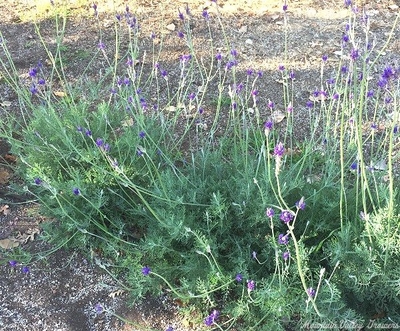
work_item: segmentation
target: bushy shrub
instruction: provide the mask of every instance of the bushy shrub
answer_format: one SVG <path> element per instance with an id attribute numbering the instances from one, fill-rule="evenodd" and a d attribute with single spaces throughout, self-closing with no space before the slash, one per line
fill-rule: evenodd
<path id="1" fill-rule="evenodd" d="M 132 65 L 139 56 L 138 38 L 136 34 L 130 49 L 125 73 L 121 73 L 121 62 L 113 63 L 98 85 L 84 81 L 77 87 L 64 80 L 65 94 L 62 98 L 55 98 L 50 87 L 39 83 L 39 67 L 29 73 L 33 81 L 29 90 L 6 73 L 7 82 L 15 89 L 23 106 L 21 118 L 9 118 L 2 123 L 1 136 L 12 144 L 12 152 L 18 156 L 17 172 L 24 181 L 24 189 L 38 199 L 44 213 L 55 220 L 44 224 L 43 236 L 51 242 L 75 248 L 110 261 L 105 268 L 123 278 L 134 299 L 139 299 L 149 292 L 157 294 L 166 290 L 186 304 L 208 314 L 201 317 L 206 325 L 226 329 L 235 326 L 251 330 L 279 330 L 341 324 L 345 321 L 364 323 L 376 313 L 384 312 L 393 319 L 398 317 L 399 268 L 398 201 L 393 153 L 398 147 L 398 116 L 392 116 L 381 133 L 365 130 L 365 123 L 378 122 L 383 113 L 379 108 L 380 101 L 390 95 L 393 100 L 381 106 L 397 109 L 399 68 L 386 67 L 377 83 L 380 95 L 372 103 L 368 87 L 370 75 L 376 62 L 369 60 L 359 72 L 358 63 L 373 55 L 369 48 L 349 49 L 345 44 L 342 51 L 350 53 L 324 91 L 318 91 L 304 109 L 310 112 L 310 131 L 304 141 L 293 141 L 293 108 L 301 107 L 290 102 L 293 91 L 284 87 L 287 127 L 278 129 L 271 119 L 262 116 L 255 100 L 257 78 L 243 86 L 249 95 L 243 96 L 236 85 L 231 85 L 229 92 L 219 88 L 229 75 L 234 82 L 237 74 L 236 50 L 231 49 L 224 68 L 219 52 L 210 62 L 210 72 L 199 64 L 194 47 L 189 43 L 189 55 L 182 55 L 179 65 L 181 73 L 177 80 L 168 80 L 168 74 L 158 62 L 149 73 L 142 67 L 137 71 Z M 216 107 L 211 128 L 204 127 L 202 102 Z M 85 100 L 77 95 L 84 90 L 111 91 L 109 98 L 100 99 L 94 92 Z M 201 76 L 203 89 L 197 94 L 191 92 L 194 74 Z M 3 39 L 2 67 L 9 68 L 11 59 Z M 291 82 L 293 72 L 282 67 L 284 81 Z M 63 72 L 62 58 L 56 58 L 54 70 Z M 159 97 L 152 106 L 149 100 L 155 88 Z M 162 83 L 166 90 L 163 100 L 159 95 Z M 206 100 L 208 90 L 217 100 Z M 355 24 L 356 14 L 352 13 L 351 25 Z M 224 109 L 228 117 L 219 116 Z M 274 106 L 271 101 L 268 106 L 272 112 Z M 184 33 L 191 33 L 189 24 Z"/>

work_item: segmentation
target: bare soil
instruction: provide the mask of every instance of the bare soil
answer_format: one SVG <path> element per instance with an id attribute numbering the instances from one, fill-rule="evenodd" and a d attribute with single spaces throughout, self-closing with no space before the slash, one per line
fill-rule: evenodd
<path id="1" fill-rule="evenodd" d="M 149 328 L 165 330 L 171 325 L 176 331 L 199 330 L 203 328 L 201 316 L 179 314 L 179 305 L 166 296 L 159 298 L 148 298 L 139 305 L 129 306 L 129 294 L 121 290 L 121 285 L 102 269 L 100 259 L 89 260 L 79 253 L 58 248 L 40 240 L 40 224 L 47 221 L 38 211 L 37 205 L 26 197 L 13 194 L 10 190 L 10 185 L 15 179 L 11 169 L 15 159 L 9 152 L 9 147 L 3 140 L 0 144 L 0 238 L 3 244 L 19 245 L 11 249 L 17 252 L 54 252 L 42 259 L 37 259 L 29 264 L 29 272 L 23 273 L 21 264 L 10 266 L 8 257 L 11 250 L 0 248 L 0 329 L 5 330 L 113 331 L 142 330 Z M 111 1 L 99 0 L 97 4 L 99 13 L 99 25 L 95 18 L 89 2 L 85 5 L 73 0 L 66 27 L 64 42 L 68 51 L 65 59 L 67 76 L 72 83 L 82 78 L 82 73 L 91 59 L 90 52 L 96 52 L 100 39 L 106 46 L 106 54 L 112 55 L 114 36 L 114 9 L 122 13 L 129 4 L 131 13 L 136 13 L 141 26 L 140 43 L 142 49 L 151 52 L 152 42 L 149 36 L 152 32 L 165 34 L 164 49 L 158 61 L 172 75 L 177 74 L 177 63 L 180 56 L 188 53 L 187 47 L 176 35 L 182 25 L 178 17 L 178 8 L 184 13 L 187 3 L 193 15 L 191 22 L 195 43 L 200 53 L 207 55 L 209 49 L 203 46 L 208 37 L 208 30 L 201 15 L 203 9 L 208 8 L 216 46 L 224 50 L 222 32 L 216 20 L 214 4 L 199 0 L 171 1 L 139 0 L 132 3 L 120 0 Z M 327 78 L 340 58 L 334 53 L 340 49 L 341 38 L 349 12 L 343 8 L 343 1 L 294 0 L 289 2 L 288 21 L 289 26 L 287 58 L 285 65 L 296 72 L 295 117 L 298 138 L 302 140 L 308 124 L 304 105 L 313 91 L 320 88 L 320 71 L 321 55 L 326 54 L 330 57 L 326 71 Z M 227 36 L 239 53 L 238 79 L 246 80 L 246 69 L 263 70 L 264 75 L 257 85 L 260 92 L 260 103 L 265 104 L 270 99 L 282 108 L 282 88 L 278 68 L 285 56 L 282 2 L 277 0 L 249 0 L 245 1 L 221 0 L 218 4 Z M 26 21 L 26 13 L 36 13 L 33 2 L 18 0 L 3 0 L 0 4 L 0 30 L 11 54 L 21 78 L 41 60 L 45 65 L 47 56 L 35 31 L 35 25 Z M 390 33 L 395 17 L 400 10 L 393 5 L 399 5 L 399 1 L 381 0 L 367 0 L 362 4 L 371 20 L 371 40 L 375 41 L 379 49 Z M 18 103 L 13 91 L 0 79 L 0 115 L 10 111 L 18 112 Z M 55 46 L 54 18 L 45 18 L 45 8 L 38 23 L 43 39 L 50 48 Z M 398 29 L 386 51 L 385 63 L 399 64 L 400 50 L 400 33 Z M 86 79 L 95 81 L 106 64 L 100 57 L 90 71 L 85 71 Z M 94 307 L 99 303 L 108 310 L 99 314 Z M 211 122 L 213 109 L 210 102 L 206 111 Z M 143 65 L 145 70 L 151 70 L 152 62 Z M 167 29 L 172 22 L 177 29 Z M 134 324 L 126 323 L 115 314 Z"/>

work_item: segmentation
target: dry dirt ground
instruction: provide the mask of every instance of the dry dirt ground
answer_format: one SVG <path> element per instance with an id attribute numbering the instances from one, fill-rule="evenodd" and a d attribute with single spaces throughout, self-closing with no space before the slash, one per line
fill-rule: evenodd
<path id="1" fill-rule="evenodd" d="M 39 224 L 46 221 L 38 212 L 35 202 L 27 202 L 25 197 L 13 195 L 8 188 L 13 179 L 10 164 L 16 161 L 9 154 L 7 143 L 0 141 L 0 239 L 4 246 L 10 238 L 18 239 L 19 247 L 13 248 L 15 252 L 29 252 L 35 257 L 28 265 L 29 271 L 20 263 L 15 266 L 9 264 L 9 251 L 0 247 L 0 330 L 23 330 L 82 331 L 165 330 L 170 326 L 177 330 L 199 330 L 203 328 L 201 316 L 179 314 L 179 306 L 167 298 L 149 298 L 139 305 L 129 306 L 129 294 L 119 290 L 122 286 L 97 264 L 78 253 L 59 249 L 40 240 Z M 99 25 L 101 30 L 102 41 L 107 45 L 106 52 L 113 49 L 115 11 L 124 12 L 126 4 L 137 15 L 141 26 L 141 47 L 151 49 L 150 33 L 163 31 L 165 35 L 164 48 L 159 61 L 170 73 L 176 71 L 175 64 L 180 55 L 187 53 L 187 48 L 175 37 L 179 27 L 178 9 L 184 12 L 187 3 L 194 16 L 191 23 L 196 45 L 201 45 L 202 38 L 208 38 L 207 29 L 201 16 L 202 9 L 209 8 L 216 44 L 222 46 L 222 37 L 211 2 L 196 0 L 163 1 L 151 0 L 123 1 L 98 0 L 99 24 L 94 17 L 89 1 L 67 1 L 71 6 L 64 39 L 67 50 L 67 77 L 72 81 L 80 78 L 82 71 L 90 60 L 90 51 L 95 51 L 99 42 Z M 282 2 L 278 0 L 218 0 L 218 4 L 227 36 L 239 53 L 239 74 L 245 77 L 248 67 L 265 72 L 259 86 L 265 103 L 269 98 L 279 104 L 282 92 L 278 67 L 284 57 Z M 335 54 L 340 48 L 340 42 L 349 11 L 344 9 L 342 0 L 294 0 L 288 2 L 288 58 L 285 64 L 296 71 L 296 84 L 295 105 L 304 105 L 312 91 L 320 87 L 319 68 L 321 56 L 327 54 L 333 66 L 339 61 Z M 46 62 L 46 55 L 35 32 L 35 27 L 29 20 L 35 18 L 35 3 L 41 12 L 38 23 L 43 37 L 50 48 L 54 45 L 54 19 L 46 17 L 48 6 L 37 1 L 0 0 L 0 31 L 6 41 L 19 73 L 23 75 L 40 61 Z M 386 40 L 398 11 L 396 0 L 367 0 L 363 3 L 371 21 L 371 36 L 379 46 Z M 15 94 L 0 80 L 0 114 L 9 111 L 18 111 Z M 386 63 L 399 64 L 400 34 L 398 29 L 386 52 Z M 304 117 L 299 106 L 296 116 L 300 134 Z M 99 72 L 93 69 L 86 72 L 87 80 L 96 79 Z M 107 310 L 100 313 L 96 311 L 96 304 L 100 304 Z M 166 28 L 172 23 L 176 25 L 176 30 Z M 207 53 L 207 48 L 199 47 L 199 51 Z M 99 59 L 98 68 L 105 65 Z"/>

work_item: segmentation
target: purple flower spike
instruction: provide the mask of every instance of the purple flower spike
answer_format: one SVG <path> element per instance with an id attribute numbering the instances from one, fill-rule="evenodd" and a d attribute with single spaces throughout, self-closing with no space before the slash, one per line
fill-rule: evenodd
<path id="1" fill-rule="evenodd" d="M 344 0 L 344 5 L 346 8 L 350 6 L 351 6 L 352 2 L 351 0 Z"/>
<path id="2" fill-rule="evenodd" d="M 23 266 L 21 270 L 23 274 L 27 274 L 30 273 L 30 270 L 28 266 Z"/>
<path id="3" fill-rule="evenodd" d="M 102 146 L 104 147 L 102 147 L 105 152 L 109 152 L 110 150 L 110 145 L 107 143 Z"/>
<path id="4" fill-rule="evenodd" d="M 284 155 L 285 149 L 282 143 L 280 142 L 275 146 L 274 151 L 274 156 L 278 157 L 282 157 Z"/>
<path id="5" fill-rule="evenodd" d="M 16 267 L 18 263 L 16 260 L 11 260 L 10 259 L 9 264 L 11 267 Z"/>
<path id="6" fill-rule="evenodd" d="M 303 196 L 299 201 L 296 202 L 296 207 L 301 210 L 304 210 L 306 206 L 306 204 L 304 200 L 305 200 Z"/>
<path id="7" fill-rule="evenodd" d="M 307 289 L 307 293 L 310 298 L 314 298 L 314 297 L 316 293 L 315 289 L 314 289 L 311 287 Z"/>
<path id="8" fill-rule="evenodd" d="M 284 235 L 285 234 L 279 234 L 278 241 L 279 244 L 284 245 L 288 245 L 289 241 L 289 239 L 290 239 L 288 234 Z"/>
<path id="9" fill-rule="evenodd" d="M 213 310 L 210 315 L 209 315 L 205 318 L 204 322 L 206 325 L 207 326 L 211 326 L 218 318 L 220 314 L 218 310 Z"/>
<path id="10" fill-rule="evenodd" d="M 280 216 L 280 220 L 286 224 L 290 223 L 293 220 L 294 216 L 292 212 L 288 210 L 285 210 L 281 212 Z"/>
<path id="11" fill-rule="evenodd" d="M 273 122 L 270 120 L 269 120 L 265 122 L 264 125 L 264 129 L 268 131 L 271 131 L 273 127 Z"/>
<path id="12" fill-rule="evenodd" d="M 37 68 L 31 68 L 29 71 L 29 76 L 33 78 L 34 77 L 36 77 L 38 71 Z"/>
<path id="13" fill-rule="evenodd" d="M 214 322 L 213 318 L 209 315 L 209 316 L 206 317 L 204 321 L 205 325 L 207 326 L 211 326 Z"/>
<path id="14" fill-rule="evenodd" d="M 31 88 L 30 86 L 30 91 L 32 95 L 34 95 L 38 93 L 38 89 L 36 88 L 35 84 L 32 84 Z"/>
<path id="15" fill-rule="evenodd" d="M 35 177 L 34 182 L 36 185 L 41 185 L 42 184 L 42 180 L 40 178 L 36 178 Z"/>
<path id="16" fill-rule="evenodd" d="M 288 251 L 286 251 L 282 254 L 282 258 L 286 261 L 290 258 L 290 252 Z"/>
<path id="17" fill-rule="evenodd" d="M 274 210 L 271 208 L 267 208 L 266 212 L 266 216 L 272 218 L 275 214 Z"/>
<path id="18" fill-rule="evenodd" d="M 248 291 L 253 291 L 255 288 L 255 281 L 253 280 L 249 280 L 248 279 L 247 284 Z"/>
<path id="19" fill-rule="evenodd" d="M 356 49 L 352 49 L 350 55 L 350 56 L 352 60 L 356 60 L 359 56 L 359 51 Z"/>
<path id="20" fill-rule="evenodd" d="M 95 310 L 97 314 L 101 314 L 103 312 L 103 308 L 101 304 L 99 303 L 97 303 L 94 308 L 95 308 Z"/>
<path id="21" fill-rule="evenodd" d="M 96 141 L 96 145 L 99 147 L 103 146 L 104 142 L 105 141 L 101 138 L 97 138 Z"/>
<path id="22" fill-rule="evenodd" d="M 74 195 L 79 196 L 81 193 L 79 189 L 80 188 L 73 188 L 72 192 L 73 192 Z"/>
<path id="23" fill-rule="evenodd" d="M 144 267 L 143 267 L 141 271 L 143 272 L 141 273 L 145 276 L 148 276 L 151 272 L 151 271 L 150 267 L 146 266 Z"/>
<path id="24" fill-rule="evenodd" d="M 235 278 L 236 281 L 238 282 L 242 282 L 243 278 L 242 274 L 238 273 Z"/>

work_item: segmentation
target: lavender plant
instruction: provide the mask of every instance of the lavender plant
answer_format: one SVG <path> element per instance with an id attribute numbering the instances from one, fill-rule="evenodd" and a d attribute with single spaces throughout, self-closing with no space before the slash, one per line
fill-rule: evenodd
<path id="1" fill-rule="evenodd" d="M 7 47 L 7 41 L 2 38 L 0 62 L 4 78 L 19 96 L 21 115 L 2 122 L 0 136 L 8 140 L 19 160 L 16 171 L 24 181 L 23 189 L 39 201 L 44 213 L 55 220 L 43 225 L 43 237 L 61 247 L 65 245 L 113 262 L 100 265 L 110 273 L 125 280 L 123 286 L 131 291 L 133 300 L 141 299 L 147 293 L 159 294 L 166 291 L 183 301 L 186 310 L 197 309 L 197 322 L 223 331 L 236 327 L 248 330 L 282 330 L 326 323 L 338 325 L 344 320 L 363 324 L 378 309 L 394 320 L 398 319 L 398 230 L 399 219 L 395 152 L 399 146 L 398 90 L 400 68 L 385 66 L 373 84 L 370 79 L 387 44 L 377 52 L 368 39 L 360 40 L 356 36 L 360 14 L 353 6 L 342 42 L 342 61 L 326 83 L 324 74 L 329 58 L 325 55 L 321 61 L 321 87 L 302 110 L 310 115 L 310 132 L 303 142 L 294 141 L 295 122 L 293 112 L 301 108 L 294 100 L 294 71 L 284 63 L 278 68 L 283 80 L 283 104 L 288 113 L 286 126 L 278 130 L 272 116 L 275 105 L 271 99 L 262 110 L 258 83 L 267 76 L 250 68 L 240 79 L 239 54 L 224 34 L 225 53 L 215 51 L 212 35 L 213 19 L 223 31 L 222 16 L 204 11 L 200 15 L 210 34 L 210 57 L 206 60 L 200 57 L 188 18 L 195 19 L 189 8 L 177 13 L 180 22 L 178 39 L 187 47 L 176 65 L 175 73 L 169 72 L 157 55 L 163 51 L 153 42 L 151 66 L 144 65 L 145 53 L 141 51 L 138 19 L 127 7 L 124 13 L 116 15 L 116 54 L 101 40 L 95 55 L 105 59 L 106 67 L 98 83 L 82 80 L 75 87 L 67 80 L 59 45 L 53 53 L 42 40 L 52 66 L 38 64 L 29 71 L 29 84 L 16 78 L 16 69 Z M 57 79 L 63 80 L 64 98 L 54 98 L 51 81 Z M 125 54 L 119 49 L 124 29 L 128 32 L 129 47 Z M 213 105 L 215 109 L 209 128 L 204 118 L 204 109 Z M 84 90 L 94 91 L 84 99 L 77 96 Z M 364 27 L 368 38 L 368 19 L 362 16 Z M 284 3 L 285 25 L 288 6 Z"/>

